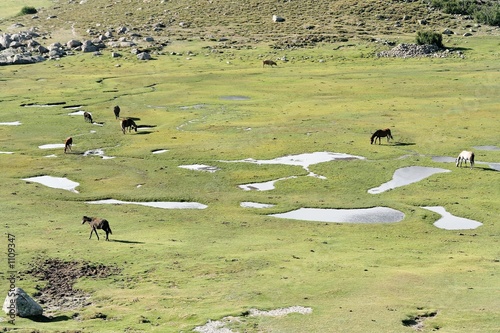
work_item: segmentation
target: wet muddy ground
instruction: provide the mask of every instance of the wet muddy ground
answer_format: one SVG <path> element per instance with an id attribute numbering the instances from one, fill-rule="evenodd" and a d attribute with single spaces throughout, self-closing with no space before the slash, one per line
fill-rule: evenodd
<path id="1" fill-rule="evenodd" d="M 37 302 L 44 308 L 44 312 L 62 311 L 80 308 L 91 305 L 90 296 L 82 291 L 74 288 L 77 279 L 84 277 L 95 278 L 105 278 L 111 275 L 117 274 L 121 271 L 119 268 L 86 262 L 70 261 L 65 261 L 55 258 L 36 258 L 32 264 L 30 269 L 23 273 L 39 279 L 42 283 L 36 286 L 38 291 L 34 296 Z"/>

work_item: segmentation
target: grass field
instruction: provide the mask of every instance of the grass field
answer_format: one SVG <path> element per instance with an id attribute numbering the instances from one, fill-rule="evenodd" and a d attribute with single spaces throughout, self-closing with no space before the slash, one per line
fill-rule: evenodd
<path id="1" fill-rule="evenodd" d="M 267 310 L 298 305 L 312 308 L 312 314 L 280 317 L 243 317 L 231 326 L 239 332 L 413 332 L 410 323 L 422 321 L 423 332 L 499 332 L 499 172 L 479 163 L 473 170 L 431 160 L 433 156 L 455 157 L 462 150 L 485 145 L 499 146 L 500 68 L 498 64 L 498 39 L 453 37 L 444 44 L 464 50 L 465 57 L 437 59 L 379 59 L 372 56 L 377 47 L 367 42 L 330 44 L 311 49 L 273 51 L 261 44 L 252 49 L 210 53 L 205 47 L 212 42 L 174 42 L 168 47 L 184 55 L 157 55 L 153 61 L 140 62 L 131 55 L 112 60 L 107 49 L 101 57 L 81 54 L 35 65 L 0 67 L 0 123 L 19 121 L 20 126 L 0 126 L 0 151 L 14 154 L 0 154 L 0 210 L 4 218 L 3 250 L 7 248 L 7 234 L 15 235 L 17 285 L 33 295 L 47 283 L 25 273 L 39 258 L 89 262 L 118 268 L 120 272 L 101 279 L 86 277 L 78 279 L 74 287 L 90 294 L 89 305 L 52 312 L 44 322 L 16 317 L 15 326 L 2 322 L 6 328 L 21 332 L 188 332 L 210 320 L 240 315 L 251 308 Z M 377 206 L 390 207 L 404 212 L 405 220 L 390 224 L 357 224 L 321 223 L 279 219 L 267 216 L 303 207 L 326 208 L 365 208 Z M 249 158 L 267 159 L 322 150 L 363 156 L 367 160 L 335 161 L 310 166 L 311 171 L 327 179 L 308 177 L 303 167 L 224 162 Z M 389 180 L 398 168 L 415 165 L 445 168 L 453 172 L 435 175 L 420 182 L 376 195 L 366 191 Z M 111 198 L 127 201 L 195 201 L 209 206 L 203 210 L 170 210 L 132 205 L 89 205 L 85 201 Z M 445 231 L 432 225 L 440 217 L 421 206 L 442 206 L 455 215 L 483 222 L 476 230 Z M 106 217 L 114 230 L 109 242 L 88 239 L 89 228 L 80 224 L 83 215 Z M 80 183 L 75 193 L 28 182 L 21 179 L 41 175 L 65 177 Z M 123 135 L 111 109 L 120 104 L 123 117 L 135 117 L 141 130 Z M 292 175 L 298 178 L 277 182 L 273 191 L 242 191 L 237 185 L 272 180 Z M 395 140 L 390 144 L 369 145 L 372 131 L 390 126 Z M 62 143 L 70 135 L 75 140 L 72 153 L 37 148 L 43 144 Z M 68 116 L 70 104 L 90 112 L 102 126 L 85 123 L 82 116 Z M 476 161 L 500 163 L 500 150 L 476 150 Z M 204 164 L 221 168 L 215 173 L 179 169 L 179 165 Z M 262 59 L 283 57 L 290 59 L 274 68 L 262 68 Z M 243 201 L 275 204 L 273 208 L 257 209 L 239 207 Z M 103 149 L 112 159 L 81 155 L 91 149 Z M 22 107 L 23 103 L 43 105 L 58 102 L 67 104 L 50 107 Z M 6 296 L 9 286 L 2 282 L 0 294 Z M 156 148 L 169 150 L 162 154 L 151 154 Z M 8 271 L 6 257 L 0 271 Z"/>

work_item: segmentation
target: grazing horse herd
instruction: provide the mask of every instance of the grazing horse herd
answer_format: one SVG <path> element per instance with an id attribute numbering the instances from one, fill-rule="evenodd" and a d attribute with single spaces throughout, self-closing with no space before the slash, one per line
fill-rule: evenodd
<path id="1" fill-rule="evenodd" d="M 105 219 L 94 217 L 83 216 L 82 224 L 88 223 L 91 229 L 89 239 L 91 239 L 93 233 L 95 233 L 99 241 L 99 236 L 97 232 L 97 228 L 103 230 L 106 234 L 106 241 L 109 241 L 109 234 L 112 234 L 112 232 L 108 221 Z M 120 124 L 121 129 L 124 135 L 128 129 L 131 133 L 132 129 L 137 132 L 137 125 L 133 119 L 127 118 L 120 118 L 120 107 L 117 105 L 112 109 L 116 119 L 120 119 Z M 73 138 L 69 137 L 65 139 L 64 146 L 64 153 L 68 153 L 72 150 Z M 85 122 L 94 123 L 91 112 L 84 112 L 83 114 Z"/>
<path id="2" fill-rule="evenodd" d="M 112 233 L 109 222 L 105 219 L 94 217 L 83 216 L 82 224 L 89 223 L 91 230 L 89 240 L 92 236 L 92 232 L 96 234 L 98 240 L 99 240 L 99 236 L 96 229 L 102 229 L 106 234 L 106 241 L 109 240 L 108 235 Z M 370 144 L 376 143 L 377 139 L 379 140 L 379 146 L 381 143 L 381 138 L 386 137 L 388 142 L 393 139 L 393 138 L 390 128 L 375 130 L 370 139 Z M 474 165 L 474 153 L 470 151 L 462 151 L 456 159 L 456 166 L 461 167 L 463 162 L 467 167 L 467 161 L 469 161 L 470 167 L 472 169 Z M 130 133 L 134 129 L 137 133 L 137 126 L 134 120 L 129 118 L 122 118 L 120 122 L 122 132 L 125 134 L 127 129 Z M 65 153 L 69 152 L 73 143 L 72 137 L 68 137 L 65 141 L 64 148 Z M 120 119 L 120 107 L 117 105 L 112 109 L 116 119 Z M 93 123 L 92 115 L 88 112 L 84 112 L 84 120 L 87 122 Z M 272 67 L 277 65 L 273 60 L 263 60 L 263 66 L 267 65 Z"/>

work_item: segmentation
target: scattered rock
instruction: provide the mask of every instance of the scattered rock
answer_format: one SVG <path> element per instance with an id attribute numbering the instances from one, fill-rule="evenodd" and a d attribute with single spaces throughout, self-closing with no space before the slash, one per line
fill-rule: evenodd
<path id="1" fill-rule="evenodd" d="M 279 16 L 275 15 L 274 14 L 272 18 L 273 22 L 285 22 L 285 19 Z"/>
<path id="2" fill-rule="evenodd" d="M 8 296 L 6 297 L 2 308 L 5 313 L 9 314 L 13 311 L 15 311 L 15 314 L 20 317 L 28 317 L 41 316 L 43 313 L 43 308 L 25 292 L 20 288 L 16 287 L 13 292 L 9 292 Z"/>

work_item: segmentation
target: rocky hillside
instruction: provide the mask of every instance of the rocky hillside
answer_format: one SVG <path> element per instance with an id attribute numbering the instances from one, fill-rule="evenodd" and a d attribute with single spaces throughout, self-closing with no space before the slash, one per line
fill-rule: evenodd
<path id="1" fill-rule="evenodd" d="M 124 27 L 137 35 L 176 39 L 200 38 L 205 39 L 226 39 L 238 44 L 262 42 L 288 45 L 327 41 L 346 41 L 356 37 L 367 38 L 392 35 L 413 34 L 420 29 L 441 31 L 447 28 L 462 33 L 473 25 L 472 21 L 462 17 L 456 17 L 442 13 L 432 8 L 423 0 L 249 0 L 244 1 L 222 0 L 54 0 L 54 7 L 40 9 L 37 15 L 13 18 L 7 22 L 1 22 L 1 26 L 10 26 L 15 23 L 20 23 L 27 27 L 37 26 L 40 30 L 55 34 L 65 32 L 81 38 Z M 273 22 L 273 15 L 284 20 L 281 22 Z"/>
<path id="2" fill-rule="evenodd" d="M 424 0 L 249 0 L 243 1 L 215 0 L 53 0 L 53 7 L 39 8 L 36 14 L 16 17 L 0 22 L 0 26 L 4 31 L 0 36 L 0 65 L 30 63 L 57 58 L 79 51 L 99 53 L 101 49 L 134 48 L 141 60 L 147 60 L 151 51 L 160 50 L 172 40 L 202 40 L 225 41 L 221 47 L 242 48 L 261 43 L 280 49 L 315 46 L 319 43 L 344 42 L 359 40 L 389 39 L 398 36 L 414 37 L 419 30 L 429 30 L 454 35 L 493 33 L 498 34 L 498 28 L 480 27 L 467 17 L 447 15 L 433 8 Z"/>

